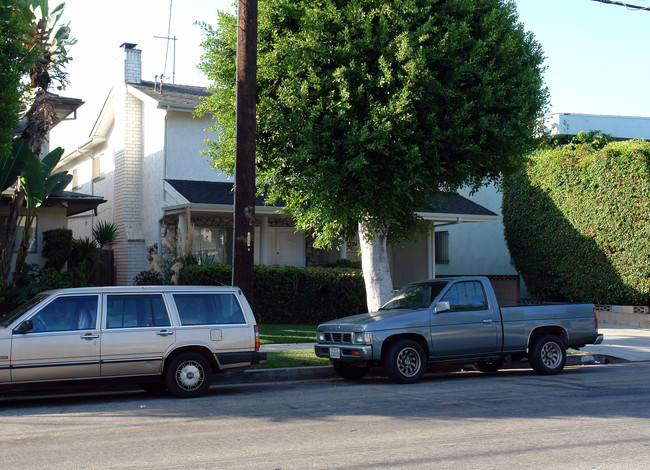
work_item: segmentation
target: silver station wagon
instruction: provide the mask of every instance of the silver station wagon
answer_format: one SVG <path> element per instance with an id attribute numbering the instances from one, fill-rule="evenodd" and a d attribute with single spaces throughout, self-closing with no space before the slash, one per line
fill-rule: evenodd
<path id="1" fill-rule="evenodd" d="M 194 397 L 204 394 L 210 386 L 214 372 L 247 368 L 266 360 L 266 354 L 259 352 L 259 332 L 252 310 L 240 289 L 234 287 L 148 286 L 144 287 L 110 287 L 61 289 L 42 293 L 0 319 L 0 385 L 90 379 L 140 379 L 144 388 L 166 390 L 177 397 Z"/>

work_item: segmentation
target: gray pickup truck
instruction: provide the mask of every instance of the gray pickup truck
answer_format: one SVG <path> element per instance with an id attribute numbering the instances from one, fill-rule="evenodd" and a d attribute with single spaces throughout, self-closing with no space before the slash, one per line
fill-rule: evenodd
<path id="1" fill-rule="evenodd" d="M 507 362 L 527 359 L 537 373 L 549 375 L 561 372 L 566 364 L 566 349 L 601 343 L 604 336 L 599 334 L 596 313 L 593 304 L 564 304 L 499 307 L 490 282 L 486 277 L 459 277 L 416 282 L 405 286 L 377 312 L 355 315 L 327 322 L 318 326 L 315 352 L 317 356 L 330 359 L 339 375 L 345 378 L 356 379 L 365 376 L 371 366 L 382 366 L 393 381 L 400 383 L 412 383 L 420 379 L 429 365 L 446 363 L 458 366 L 471 365 L 480 371 L 495 372 Z"/>

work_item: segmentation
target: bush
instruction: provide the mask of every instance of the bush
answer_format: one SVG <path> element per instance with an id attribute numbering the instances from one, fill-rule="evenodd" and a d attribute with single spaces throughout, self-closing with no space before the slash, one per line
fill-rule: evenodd
<path id="1" fill-rule="evenodd" d="M 252 307 L 259 323 L 302 324 L 316 324 L 339 317 L 367 312 L 364 281 L 360 270 L 336 268 L 300 268 L 288 266 L 273 266 L 255 265 L 254 270 L 253 298 Z M 189 266 L 182 270 L 180 276 L 180 284 L 201 285 L 231 285 L 231 267 L 227 265 L 214 264 Z"/>
<path id="2" fill-rule="evenodd" d="M 503 190 L 503 210 L 506 241 L 516 266 L 533 296 L 540 300 L 567 301 L 585 301 L 598 303 L 650 305 L 650 264 L 647 257 L 650 252 L 650 144 L 639 140 L 611 143 L 602 147 L 602 141 L 595 139 L 595 146 L 591 142 L 573 143 L 549 150 L 534 152 L 520 170 L 505 178 Z"/>
<path id="3" fill-rule="evenodd" d="M 164 281 L 163 276 L 159 273 L 151 271 L 142 271 L 135 276 L 133 284 L 139 286 L 154 285 L 163 285 Z"/>
<path id="4" fill-rule="evenodd" d="M 68 229 L 56 229 L 43 232 L 43 239 L 44 243 L 42 253 L 47 260 L 45 267 L 52 267 L 59 271 L 63 268 L 70 256 L 73 238 L 72 235 L 72 231 Z"/>

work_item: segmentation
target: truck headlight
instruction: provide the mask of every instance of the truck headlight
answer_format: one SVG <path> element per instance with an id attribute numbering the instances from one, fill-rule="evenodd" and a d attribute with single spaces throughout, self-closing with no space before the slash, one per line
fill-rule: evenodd
<path id="1" fill-rule="evenodd" d="M 317 334 L 317 342 L 324 342 L 325 338 L 325 336 L 324 332 L 318 331 Z"/>
<path id="2" fill-rule="evenodd" d="M 371 344 L 372 342 L 372 336 L 370 333 L 358 332 L 354 334 L 354 340 L 353 338 L 354 343 L 361 344 Z"/>

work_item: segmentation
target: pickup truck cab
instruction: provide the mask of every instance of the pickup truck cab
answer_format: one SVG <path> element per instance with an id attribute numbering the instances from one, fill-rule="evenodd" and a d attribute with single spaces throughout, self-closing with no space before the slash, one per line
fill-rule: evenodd
<path id="1" fill-rule="evenodd" d="M 259 352 L 259 335 L 255 317 L 239 287 L 151 286 L 147 287 L 108 287 L 61 289 L 41 293 L 12 312 L 0 317 L 0 385 L 8 385 L 94 379 L 135 380 L 148 389 L 167 389 L 171 394 L 181 397 L 199 396 L 208 390 L 214 372 L 246 368 L 264 361 L 267 354 Z"/>
<path id="2" fill-rule="evenodd" d="M 376 312 L 350 316 L 318 325 L 315 352 L 317 356 L 330 359 L 339 375 L 346 378 L 362 378 L 368 371 L 370 366 L 383 366 L 393 382 L 410 383 L 420 379 L 429 364 L 453 363 L 459 365 L 472 365 L 483 372 L 496 372 L 505 362 L 527 358 L 533 369 L 539 374 L 556 374 L 562 371 L 566 363 L 566 348 L 581 348 L 587 344 L 599 344 L 603 338 L 597 331 L 597 318 L 593 304 L 571 304 L 499 307 L 490 282 L 486 277 L 459 277 L 422 281 L 407 285 Z"/>

